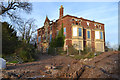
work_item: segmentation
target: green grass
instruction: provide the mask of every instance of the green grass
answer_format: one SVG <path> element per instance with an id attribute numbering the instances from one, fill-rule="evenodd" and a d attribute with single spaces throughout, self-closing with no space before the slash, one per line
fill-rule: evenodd
<path id="1" fill-rule="evenodd" d="M 18 61 L 9 61 L 11 62 L 7 62 L 10 63 L 18 63 Z"/>
<path id="2" fill-rule="evenodd" d="M 75 55 L 74 58 L 77 59 L 84 59 L 84 56 L 82 55 Z"/>
<path id="3" fill-rule="evenodd" d="M 95 57 L 94 52 L 90 52 L 90 53 L 78 55 L 78 54 L 71 58 L 78 59 L 83 59 L 88 58 L 89 59 Z M 97 56 L 101 54 L 102 53 L 97 53 L 96 57 Z"/>

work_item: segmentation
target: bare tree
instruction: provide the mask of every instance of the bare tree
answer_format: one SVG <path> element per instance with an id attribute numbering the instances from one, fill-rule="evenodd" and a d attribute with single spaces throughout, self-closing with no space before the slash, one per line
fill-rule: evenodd
<path id="1" fill-rule="evenodd" d="M 0 15 L 4 16 L 3 17 L 7 15 L 9 16 L 9 17 L 12 21 L 18 23 L 16 24 L 21 24 L 21 19 L 18 13 L 15 12 L 19 10 L 19 12 L 22 10 L 26 12 L 26 13 L 30 13 L 32 10 L 32 4 L 27 2 L 19 2 L 19 0 L 8 0 L 8 2 L 1 2 L 0 5 L 0 9 L 1 7 L 0 11 Z"/>
<path id="2" fill-rule="evenodd" d="M 36 29 L 36 25 L 34 23 L 35 19 L 28 19 L 28 20 L 23 22 L 23 24 L 21 24 L 18 28 L 19 31 L 22 37 L 22 40 L 26 42 L 27 43 L 29 43 L 34 32 L 35 34 L 36 30 L 35 27 Z"/>
<path id="3" fill-rule="evenodd" d="M 113 50 L 117 51 L 119 47 L 118 44 L 113 44 L 115 45 L 112 45 Z"/>

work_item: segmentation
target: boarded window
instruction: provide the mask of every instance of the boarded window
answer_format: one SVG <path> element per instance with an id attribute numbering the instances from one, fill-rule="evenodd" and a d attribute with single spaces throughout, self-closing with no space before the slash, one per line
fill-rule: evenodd
<path id="1" fill-rule="evenodd" d="M 74 48 L 78 50 L 80 49 L 81 51 L 82 47 L 82 41 L 74 41 L 73 44 Z"/>
<path id="2" fill-rule="evenodd" d="M 103 34 L 104 33 L 100 32 L 100 39 L 103 39 Z"/>
<path id="3" fill-rule="evenodd" d="M 95 31 L 95 39 L 100 39 L 100 35 L 99 31 Z"/>
<path id="4" fill-rule="evenodd" d="M 66 28 L 64 28 L 64 36 L 66 36 Z"/>
<path id="5" fill-rule="evenodd" d="M 96 43 L 96 51 L 98 51 L 103 52 L 104 50 L 104 43 Z"/>
<path id="6" fill-rule="evenodd" d="M 89 41 L 87 41 L 87 46 L 90 47 L 91 47 L 91 42 Z"/>
<path id="7" fill-rule="evenodd" d="M 80 27 L 79 30 L 79 36 L 82 36 L 82 32 Z"/>
<path id="8" fill-rule="evenodd" d="M 73 36 L 77 36 L 77 27 L 74 27 L 73 30 Z"/>
<path id="9" fill-rule="evenodd" d="M 90 31 L 87 31 L 87 38 L 90 38 Z"/>

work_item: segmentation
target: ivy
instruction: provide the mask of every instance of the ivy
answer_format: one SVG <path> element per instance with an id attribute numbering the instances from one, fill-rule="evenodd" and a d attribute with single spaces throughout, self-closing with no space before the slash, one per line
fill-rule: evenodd
<path id="1" fill-rule="evenodd" d="M 50 47 L 63 47 L 64 45 L 64 39 L 65 39 L 63 27 L 63 23 L 62 22 L 62 27 L 55 39 L 52 39 L 51 44 L 50 42 Z"/>

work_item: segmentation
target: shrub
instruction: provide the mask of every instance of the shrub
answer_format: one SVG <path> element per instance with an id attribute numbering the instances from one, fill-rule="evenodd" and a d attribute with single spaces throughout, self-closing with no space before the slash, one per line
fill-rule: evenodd
<path id="1" fill-rule="evenodd" d="M 64 53 L 65 55 L 66 51 L 64 51 L 63 47 L 50 47 L 48 50 L 48 54 L 54 55 L 59 54 L 63 55 Z"/>
<path id="2" fill-rule="evenodd" d="M 84 55 L 75 55 L 74 58 L 77 59 L 84 59 L 85 58 Z"/>
<path id="3" fill-rule="evenodd" d="M 18 46 L 19 42 L 17 37 L 17 33 L 13 27 L 14 26 L 12 26 L 6 22 L 3 22 L 2 25 L 2 53 L 4 56 L 8 54 L 12 54 L 16 51 L 15 50 Z"/>
<path id="4" fill-rule="evenodd" d="M 66 54 L 66 51 L 64 51 L 63 47 L 57 47 L 56 49 L 56 53 L 62 55 Z"/>
<path id="5" fill-rule="evenodd" d="M 85 57 L 86 58 L 91 58 L 95 57 L 94 52 L 90 52 L 86 54 Z"/>
<path id="6" fill-rule="evenodd" d="M 72 46 L 71 45 L 68 49 L 69 55 L 75 55 L 79 54 L 78 50 L 77 50 Z"/>
<path id="7" fill-rule="evenodd" d="M 89 54 L 87 53 L 92 52 L 91 47 L 87 47 L 87 45 L 82 52 L 82 54 Z"/>
<path id="8" fill-rule="evenodd" d="M 49 47 L 48 52 L 48 54 L 54 55 L 55 53 L 55 47 Z"/>
<path id="9" fill-rule="evenodd" d="M 36 52 L 35 53 L 35 49 L 33 45 L 25 43 L 21 43 L 23 44 L 20 46 L 21 47 L 17 49 L 16 52 L 22 59 L 25 63 L 26 62 L 34 61 Z"/>

